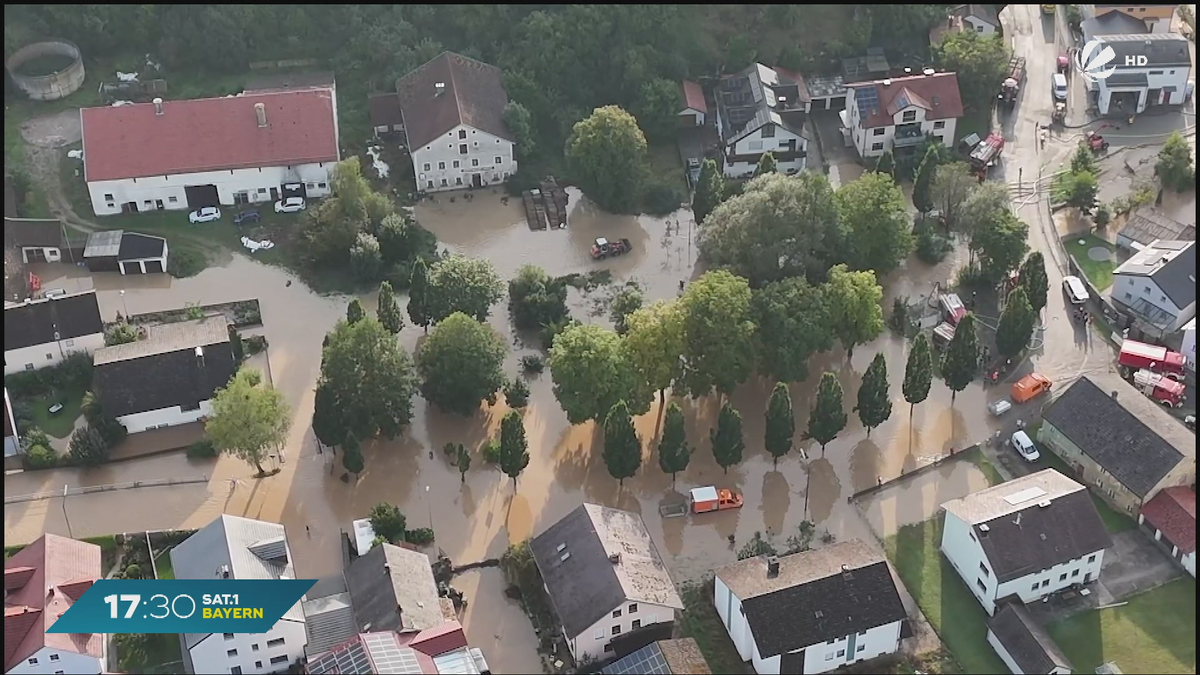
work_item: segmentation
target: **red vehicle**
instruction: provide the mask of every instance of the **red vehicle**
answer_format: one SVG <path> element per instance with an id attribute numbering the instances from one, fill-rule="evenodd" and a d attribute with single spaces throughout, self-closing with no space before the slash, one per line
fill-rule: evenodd
<path id="1" fill-rule="evenodd" d="M 1001 134 L 992 133 L 971 151 L 968 159 L 974 173 L 981 182 L 985 179 L 989 170 L 998 163 L 1000 155 L 1005 145 L 1005 140 Z"/>
<path id="2" fill-rule="evenodd" d="M 1185 397 L 1185 385 L 1161 374 L 1146 370 L 1139 370 L 1134 373 L 1133 380 L 1134 387 L 1153 400 L 1169 407 L 1182 407 Z"/>
<path id="3" fill-rule="evenodd" d="M 962 317 L 968 312 L 959 296 L 953 293 L 939 295 L 939 302 L 943 312 L 943 316 L 946 322 L 953 326 L 957 326 Z"/>
<path id="4" fill-rule="evenodd" d="M 1094 131 L 1087 135 L 1087 144 L 1094 153 L 1103 153 L 1108 151 L 1110 144 L 1102 135 Z"/>
<path id="5" fill-rule="evenodd" d="M 597 238 L 591 248 L 591 257 L 596 260 L 602 260 L 608 257 L 613 257 L 621 255 L 632 250 L 632 245 L 629 239 L 622 239 L 611 241 L 604 238 Z"/>
<path id="6" fill-rule="evenodd" d="M 1057 58 L 1057 72 L 1064 74 L 1068 72 L 1070 64 L 1070 58 L 1065 54 L 1060 54 Z"/>
<path id="7" fill-rule="evenodd" d="M 1117 362 L 1127 376 L 1132 371 L 1144 369 L 1163 374 L 1174 379 L 1183 380 L 1186 360 L 1183 354 L 1171 351 L 1165 347 L 1153 345 L 1132 340 L 1126 338 L 1122 343 Z"/>
<path id="8" fill-rule="evenodd" d="M 1010 61 L 1007 71 L 1007 75 L 1002 84 L 1002 90 L 999 96 L 1000 100 L 1010 107 L 1014 105 L 1021 85 L 1024 79 L 1026 62 L 1025 58 L 1021 57 L 1013 57 Z"/>

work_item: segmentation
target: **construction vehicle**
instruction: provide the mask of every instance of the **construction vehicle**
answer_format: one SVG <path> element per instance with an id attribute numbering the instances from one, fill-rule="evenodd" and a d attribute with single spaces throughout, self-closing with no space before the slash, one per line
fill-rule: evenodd
<path id="1" fill-rule="evenodd" d="M 981 182 L 986 178 L 990 168 L 997 164 L 1006 141 L 1000 134 L 990 133 L 987 138 L 978 144 L 971 152 L 968 158 L 973 173 Z"/>
<path id="2" fill-rule="evenodd" d="M 1029 401 L 1044 392 L 1049 391 L 1052 385 L 1051 381 L 1045 376 L 1039 373 L 1032 373 L 1022 378 L 1012 385 L 1011 392 L 1011 397 L 1014 403 L 1023 403 Z"/>
<path id="3" fill-rule="evenodd" d="M 1100 154 L 1108 151 L 1110 144 L 1102 135 L 1095 131 L 1088 133 L 1085 141 L 1093 153 Z"/>
<path id="4" fill-rule="evenodd" d="M 1042 14 L 1052 16 L 1056 13 L 1056 9 L 1057 5 L 1051 4 L 1040 4 Z"/>
<path id="5" fill-rule="evenodd" d="M 1185 378 L 1184 371 L 1186 363 L 1186 359 L 1183 354 L 1169 350 L 1164 347 L 1126 339 L 1122 342 L 1118 358 L 1118 363 L 1124 376 L 1128 377 L 1134 371 L 1144 369 L 1162 374 L 1172 379 L 1181 380 Z"/>
<path id="6" fill-rule="evenodd" d="M 632 250 L 632 245 L 629 239 L 622 239 L 610 241 L 605 238 L 597 238 L 591 248 L 591 257 L 595 260 L 602 260 L 608 257 L 612 257 L 619 256 Z"/>
<path id="7" fill-rule="evenodd" d="M 1011 57 L 1006 76 L 1002 84 L 1002 90 L 998 98 L 1007 105 L 1011 107 L 1015 105 L 1016 99 L 1025 75 L 1026 61 L 1024 57 Z"/>
<path id="8" fill-rule="evenodd" d="M 741 508 L 745 502 L 742 495 L 730 489 L 718 489 L 713 486 L 706 486 L 690 490 L 691 509 L 693 513 L 704 513 L 722 510 Z"/>
<path id="9" fill-rule="evenodd" d="M 962 317 L 966 315 L 967 310 L 958 294 L 954 293 L 944 293 L 939 295 L 939 304 L 942 310 L 944 321 L 953 326 L 957 326 Z"/>
<path id="10" fill-rule="evenodd" d="M 1066 104 L 1060 101 L 1055 103 L 1055 108 L 1051 119 L 1052 124 L 1061 125 L 1065 123 L 1066 109 Z"/>
<path id="11" fill-rule="evenodd" d="M 1135 372 L 1133 376 L 1133 386 L 1151 399 L 1168 407 L 1173 407 L 1177 408 L 1182 406 L 1185 398 L 1185 385 L 1158 373 L 1144 369 Z"/>

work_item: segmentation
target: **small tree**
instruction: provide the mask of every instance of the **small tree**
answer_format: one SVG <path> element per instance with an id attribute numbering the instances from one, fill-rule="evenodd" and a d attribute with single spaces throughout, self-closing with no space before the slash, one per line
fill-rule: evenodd
<path id="1" fill-rule="evenodd" d="M 1155 167 L 1155 173 L 1161 181 L 1163 186 L 1176 192 L 1182 192 L 1196 189 L 1196 179 L 1194 161 L 1188 144 L 1179 132 L 1175 130 L 1160 149 Z"/>
<path id="2" fill-rule="evenodd" d="M 320 443 L 326 446 L 335 447 L 343 443 L 349 430 L 344 424 L 345 420 L 339 410 L 332 390 L 327 386 L 318 386 L 315 391 L 314 400 L 314 411 L 311 425 L 315 436 Z"/>
<path id="3" fill-rule="evenodd" d="M 1103 229 L 1111 222 L 1112 216 L 1112 212 L 1110 206 L 1106 204 L 1100 204 L 1097 207 L 1093 216 L 1093 221 L 1097 228 Z"/>
<path id="4" fill-rule="evenodd" d="M 1070 166 L 1070 173 L 1078 173 L 1082 172 L 1099 173 L 1099 168 L 1094 153 L 1086 143 L 1081 143 L 1077 148 L 1071 159 Z"/>
<path id="5" fill-rule="evenodd" d="M 634 312 L 642 308 L 644 300 L 641 291 L 635 286 L 629 286 L 619 291 L 613 298 L 610 308 L 610 313 L 615 332 L 619 335 L 625 335 L 628 329 L 627 318 Z"/>
<path id="6" fill-rule="evenodd" d="M 221 451 L 232 454 L 253 465 L 260 475 L 265 474 L 262 462 L 272 449 L 279 448 L 286 442 L 291 420 L 291 412 L 281 393 L 272 387 L 262 385 L 260 372 L 243 368 L 232 378 L 226 387 L 217 390 L 212 399 L 212 411 L 205 424 L 205 433 Z"/>
<path id="7" fill-rule="evenodd" d="M 1046 306 L 1049 286 L 1042 253 L 1037 251 L 1031 253 L 1021 267 L 1019 273 L 1019 284 L 1025 291 L 1031 307 L 1036 314 Z"/>
<path id="8" fill-rule="evenodd" d="M 834 373 L 827 372 L 822 375 L 817 392 L 815 401 L 809 418 L 808 427 L 805 437 L 815 440 L 820 444 L 823 456 L 827 444 L 836 438 L 837 434 L 843 430 L 847 421 L 847 415 L 844 409 L 842 387 Z"/>
<path id="9" fill-rule="evenodd" d="M 456 464 L 460 474 L 460 478 L 461 482 L 465 483 L 465 476 L 471 465 L 471 456 L 465 445 L 459 443 L 456 449 Z"/>
<path id="10" fill-rule="evenodd" d="M 386 502 L 381 502 L 372 508 L 368 517 L 372 529 L 376 535 L 382 537 L 389 542 L 396 542 L 403 541 L 406 528 L 406 519 L 398 507 Z"/>
<path id="11" fill-rule="evenodd" d="M 514 490 L 516 489 L 518 476 L 530 462 L 523 419 L 520 413 L 516 411 L 511 411 L 502 419 L 500 441 L 500 469 L 514 481 Z"/>
<path id="12" fill-rule="evenodd" d="M 74 431 L 69 442 L 69 453 L 72 460 L 77 463 L 84 466 L 96 466 L 102 463 L 107 459 L 109 448 L 99 432 L 90 426 L 85 426 Z"/>
<path id="13" fill-rule="evenodd" d="M 619 485 L 623 488 L 623 479 L 634 476 L 641 463 L 641 443 L 635 431 L 629 410 L 624 401 L 619 401 L 610 411 L 605 420 L 603 458 L 611 476 L 619 480 Z"/>
<path id="14" fill-rule="evenodd" d="M 106 346 L 112 346 L 121 344 L 134 342 L 139 339 L 139 333 L 137 328 L 125 322 L 121 322 L 110 327 L 104 334 L 104 341 Z"/>
<path id="15" fill-rule="evenodd" d="M 354 298 L 348 305 L 346 318 L 348 324 L 354 324 L 361 320 L 365 317 L 365 312 L 359 300 Z"/>
<path id="16" fill-rule="evenodd" d="M 889 418 L 892 410 L 892 405 L 889 393 L 889 387 L 886 361 L 883 354 L 879 353 L 875 357 L 864 374 L 862 382 L 858 391 L 856 411 L 859 415 L 861 423 L 866 427 L 868 438 L 872 429 L 881 424 Z"/>
<path id="17" fill-rule="evenodd" d="M 1016 357 L 1028 344 L 1036 322 L 1036 316 L 1030 304 L 1024 289 L 1018 286 L 1009 296 L 997 328 L 996 343 L 998 354 L 1010 359 Z"/>
<path id="18" fill-rule="evenodd" d="M 699 178 L 693 196 L 692 206 L 696 223 L 702 224 L 709 213 L 719 205 L 725 196 L 725 186 L 724 179 L 714 160 L 710 159 L 705 159 L 702 164 Z"/>
<path id="19" fill-rule="evenodd" d="M 729 467 L 741 461 L 745 444 L 743 436 L 741 416 L 739 412 L 731 406 L 730 402 L 725 402 L 720 411 L 716 428 L 710 431 L 710 439 L 712 444 L 714 457 L 726 474 Z"/>
<path id="20" fill-rule="evenodd" d="M 935 147 L 930 147 L 927 151 L 918 168 L 913 187 L 913 203 L 919 212 L 924 214 L 933 210 L 934 206 L 932 188 L 933 179 L 939 162 L 939 155 Z"/>
<path id="21" fill-rule="evenodd" d="M 354 434 L 350 433 L 343 443 L 343 455 L 342 460 L 343 468 L 357 477 L 364 470 L 365 464 L 361 449 L 361 445 Z"/>
<path id="22" fill-rule="evenodd" d="M 765 416 L 765 447 L 772 456 L 773 460 L 773 467 L 777 468 L 778 459 L 784 456 L 790 451 L 795 431 L 795 423 L 789 388 L 785 383 L 779 382 L 775 386 L 769 400 Z"/>
<path id="23" fill-rule="evenodd" d="M 975 318 L 972 313 L 967 313 L 956 326 L 954 335 L 943 356 L 940 369 L 943 380 L 952 393 L 952 406 L 958 392 L 966 388 L 978 375 L 980 348 L 978 342 Z"/>
<path id="24" fill-rule="evenodd" d="M 382 326 L 393 334 L 397 334 L 403 329 L 404 323 L 402 315 L 395 298 L 391 284 L 387 281 L 383 281 L 380 286 L 378 301 L 377 317 Z"/>
<path id="25" fill-rule="evenodd" d="M 428 273 L 426 265 L 422 259 L 418 258 L 413 264 L 412 273 L 409 289 L 409 299 L 407 310 L 410 319 L 414 325 L 421 326 L 427 333 L 431 320 L 430 293 L 428 281 Z"/>
<path id="26" fill-rule="evenodd" d="M 672 486 L 674 489 L 676 473 L 685 470 L 690 460 L 691 450 L 687 442 L 684 416 L 682 411 L 676 403 L 672 402 L 666 409 L 662 436 L 658 447 L 660 468 L 666 473 L 670 473 L 672 477 Z"/>
<path id="27" fill-rule="evenodd" d="M 504 388 L 504 392 L 506 401 L 509 406 L 516 409 L 520 409 L 526 407 L 530 393 L 529 387 L 525 381 L 518 376 L 508 381 Z"/>
<path id="28" fill-rule="evenodd" d="M 891 150 L 887 150 L 878 159 L 875 171 L 879 173 L 894 176 L 895 164 L 893 154 Z"/>
<path id="29" fill-rule="evenodd" d="M 907 358 L 905 373 L 902 389 L 906 401 L 910 403 L 910 420 L 916 405 L 926 400 L 930 391 L 933 373 L 931 351 L 924 332 L 918 334 L 914 341 Z"/>
<path id="30" fill-rule="evenodd" d="M 761 532 L 755 531 L 750 539 L 739 551 L 737 555 L 738 561 L 761 556 L 777 555 L 777 550 L 769 541 L 763 538 Z"/>
<path id="31" fill-rule="evenodd" d="M 760 157 L 760 159 L 754 173 L 755 177 L 765 174 L 777 172 L 777 163 L 772 152 L 765 152 Z"/>
<path id="32" fill-rule="evenodd" d="M 893 302 L 893 308 L 889 323 L 892 330 L 899 335 L 906 335 L 910 326 L 909 311 L 906 298 L 898 295 Z"/>
<path id="33" fill-rule="evenodd" d="M 1096 173 L 1090 171 L 1067 172 L 1058 176 L 1054 188 L 1054 195 L 1056 199 L 1078 209 L 1085 214 L 1089 214 L 1096 205 L 1099 186 Z"/>

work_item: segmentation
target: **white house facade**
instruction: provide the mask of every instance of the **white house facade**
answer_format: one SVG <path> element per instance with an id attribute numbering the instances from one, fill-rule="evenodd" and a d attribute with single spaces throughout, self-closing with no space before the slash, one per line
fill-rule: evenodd
<path id="1" fill-rule="evenodd" d="M 74 352 L 93 352 L 104 347 L 103 323 L 94 291 L 85 292 L 27 301 L 23 303 L 7 306 L 4 311 L 5 335 L 5 375 L 25 371 L 30 371 L 57 365 Z"/>
<path id="2" fill-rule="evenodd" d="M 276 623 L 269 632 L 256 634 L 242 633 L 207 634 L 203 636 L 188 649 L 188 656 L 193 666 L 192 673 L 229 673 L 240 672 L 246 675 L 286 672 L 291 664 L 298 662 L 304 655 L 304 648 L 307 643 L 305 621 L 285 618 Z"/>
<path id="3" fill-rule="evenodd" d="M 568 645 L 574 657 L 578 660 L 603 660 L 613 655 L 611 644 L 614 638 L 642 628 L 658 624 L 674 622 L 675 609 L 670 607 L 639 602 L 623 602 L 593 624 L 568 641 Z"/>
<path id="4" fill-rule="evenodd" d="M 739 137 L 727 147 L 724 166 L 724 175 L 732 177 L 744 177 L 754 172 L 762 155 L 767 152 L 771 152 L 776 160 L 777 172 L 793 174 L 803 170 L 806 166 L 806 161 L 808 142 L 800 130 L 785 125 L 776 113 L 771 121 Z"/>
<path id="5" fill-rule="evenodd" d="M 84 170 L 93 209 L 97 215 L 164 210 L 193 210 L 204 206 L 235 205 L 274 201 L 283 196 L 323 197 L 331 193 L 329 174 L 339 160 L 336 95 L 332 88 L 248 94 L 225 98 L 164 101 L 118 107 L 85 108 L 80 111 L 83 132 Z"/>
<path id="6" fill-rule="evenodd" d="M 411 150 L 418 184 L 426 192 L 482 187 L 500 183 L 518 170 L 514 153 L 514 145 L 511 141 L 465 125 L 459 125 L 422 147 Z"/>
<path id="7" fill-rule="evenodd" d="M 1132 314 L 1144 324 L 1144 330 L 1162 335 L 1177 331 L 1196 315 L 1196 269 L 1195 242 L 1157 240 L 1134 255 L 1114 270 L 1110 296 L 1114 304 Z"/>
<path id="8" fill-rule="evenodd" d="M 993 5 L 968 4 L 960 6 L 954 10 L 954 14 L 961 18 L 964 28 L 983 36 L 995 35 L 999 30 L 1000 24 Z"/>
<path id="9" fill-rule="evenodd" d="M 1185 356 L 1187 366 L 1194 374 L 1196 370 L 1196 320 L 1194 316 L 1183 326 L 1182 330 L 1181 353 Z"/>
<path id="10" fill-rule="evenodd" d="M 6 671 L 9 675 L 47 675 L 67 673 L 74 675 L 98 675 L 107 671 L 104 665 L 104 658 L 50 647 L 43 647 L 32 655 L 27 657 Z"/>
<path id="11" fill-rule="evenodd" d="M 1106 78 L 1090 83 L 1091 90 L 1096 92 L 1098 109 L 1102 115 L 1122 116 L 1143 113 L 1149 106 L 1182 105 L 1185 100 L 1188 82 L 1191 78 L 1191 62 L 1188 39 L 1177 33 L 1156 33 L 1098 35 L 1105 45 L 1113 48 L 1117 56 L 1112 62 L 1116 72 Z"/>
<path id="12" fill-rule="evenodd" d="M 808 89 L 801 75 L 756 63 L 739 73 L 723 78 L 716 90 L 716 123 L 724 149 L 723 174 L 731 178 L 746 178 L 753 174 L 763 154 L 770 152 L 776 161 L 777 172 L 795 174 L 806 167 L 808 141 L 807 116 L 812 103 Z"/>
<path id="13" fill-rule="evenodd" d="M 1085 488 L 1051 468 L 942 504 L 945 514 L 941 551 L 988 614 L 993 614 L 1000 599 L 1015 597 L 1028 603 L 1078 584 L 1087 584 L 1099 578 L 1105 550 L 1112 542 Z"/>
<path id="14" fill-rule="evenodd" d="M 927 136 L 932 136 L 948 147 L 953 147 L 956 136 L 956 125 L 963 111 L 956 73 L 937 73 L 930 68 L 923 75 L 848 84 L 847 106 L 840 114 L 843 135 L 858 151 L 861 157 L 878 157 L 888 151 L 899 153 L 911 151 L 922 143 Z"/>

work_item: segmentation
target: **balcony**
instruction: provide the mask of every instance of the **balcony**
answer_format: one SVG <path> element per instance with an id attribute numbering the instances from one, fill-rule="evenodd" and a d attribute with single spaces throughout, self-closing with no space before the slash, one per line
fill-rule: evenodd
<path id="1" fill-rule="evenodd" d="M 925 135 L 919 124 L 912 124 L 898 126 L 893 139 L 893 146 L 897 148 L 902 148 L 915 146 L 920 144 L 924 139 Z"/>

